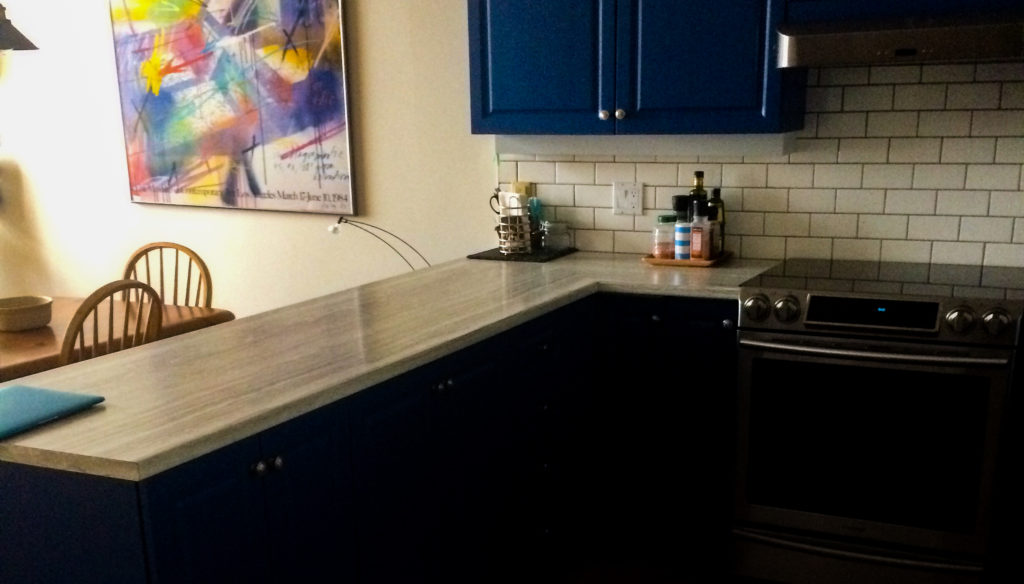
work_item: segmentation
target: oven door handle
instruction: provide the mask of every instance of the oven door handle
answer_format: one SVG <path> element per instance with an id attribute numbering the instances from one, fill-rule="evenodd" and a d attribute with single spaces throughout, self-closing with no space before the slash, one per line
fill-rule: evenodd
<path id="1" fill-rule="evenodd" d="M 835 348 L 816 347 L 747 339 L 740 339 L 740 346 L 818 356 L 865 359 L 880 361 L 905 363 L 909 362 L 944 365 L 991 366 L 1002 367 L 1009 364 L 1009 358 L 967 357 L 901 353 L 888 353 Z"/>

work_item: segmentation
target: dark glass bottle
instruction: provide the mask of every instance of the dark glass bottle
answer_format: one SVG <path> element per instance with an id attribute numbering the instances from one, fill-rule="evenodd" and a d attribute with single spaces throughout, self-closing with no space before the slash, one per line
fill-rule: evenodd
<path id="1" fill-rule="evenodd" d="M 712 210 L 709 211 L 709 216 L 713 216 L 712 221 L 717 220 L 718 223 L 717 228 L 716 247 L 719 252 L 724 251 L 725 223 L 725 207 L 724 202 L 721 197 L 721 189 L 716 187 L 712 189 L 712 195 L 708 202 Z"/>
<path id="2" fill-rule="evenodd" d="M 690 191 L 691 200 L 697 199 L 708 200 L 708 194 L 704 187 L 704 171 L 695 171 L 694 174 L 693 183 L 694 187 Z"/>

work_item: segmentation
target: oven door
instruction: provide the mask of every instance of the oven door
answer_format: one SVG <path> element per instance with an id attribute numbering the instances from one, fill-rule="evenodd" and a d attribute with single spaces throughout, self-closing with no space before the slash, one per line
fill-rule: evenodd
<path id="1" fill-rule="evenodd" d="M 871 549 L 918 550 L 944 557 L 981 558 L 985 553 L 990 521 L 989 514 L 1000 422 L 1009 384 L 1012 349 L 961 349 L 921 344 L 821 336 L 739 332 L 740 369 L 737 504 L 738 530 L 790 541 L 820 538 L 825 547 L 846 543 L 879 546 Z"/>

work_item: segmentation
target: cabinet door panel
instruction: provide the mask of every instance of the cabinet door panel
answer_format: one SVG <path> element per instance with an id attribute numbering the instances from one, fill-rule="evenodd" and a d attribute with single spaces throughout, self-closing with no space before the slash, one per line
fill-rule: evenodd
<path id="1" fill-rule="evenodd" d="M 614 0 L 591 0 L 567 2 L 537 2 L 533 0 L 469 0 L 472 127 L 475 133 L 610 133 L 614 131 L 614 121 L 598 119 L 599 109 L 610 109 L 613 102 L 614 63 Z"/>
<path id="2" fill-rule="evenodd" d="M 783 131 L 796 125 L 794 118 L 782 118 L 781 91 L 798 93 L 794 80 L 798 86 L 797 74 L 787 74 L 786 86 L 782 84 L 782 73 L 769 67 L 768 55 L 774 54 L 775 38 L 767 36 L 767 31 L 774 28 L 780 10 L 769 14 L 769 0 L 692 0 L 685 2 L 666 0 L 620 0 L 618 18 L 616 107 L 624 109 L 628 115 L 617 124 L 617 133 L 715 133 Z"/>
<path id="3" fill-rule="evenodd" d="M 334 575 L 331 582 L 352 582 L 354 577 L 353 558 L 353 519 L 351 515 L 351 477 L 344 412 L 343 407 L 329 406 L 261 434 L 262 457 L 268 466 L 265 483 L 267 498 L 267 517 L 274 544 L 271 550 L 277 582 L 306 582 L 323 581 L 328 573 Z"/>
<path id="4" fill-rule="evenodd" d="M 259 440 L 254 437 L 236 443 L 144 481 L 141 486 L 144 530 L 149 544 L 153 583 L 180 583 L 267 582 L 269 573 L 267 534 L 262 483 L 249 469 L 260 457 Z"/>

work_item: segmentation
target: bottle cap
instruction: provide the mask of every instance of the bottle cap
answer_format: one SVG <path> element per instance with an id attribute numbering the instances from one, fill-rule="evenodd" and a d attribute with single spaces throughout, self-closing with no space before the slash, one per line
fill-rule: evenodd
<path id="1" fill-rule="evenodd" d="M 679 213 L 683 213 L 689 210 L 691 206 L 690 200 L 690 196 L 686 194 L 678 194 L 672 196 L 673 206 L 673 210 Z"/>
<path id="2" fill-rule="evenodd" d="M 704 217 L 708 217 L 708 210 L 709 206 L 707 200 L 700 198 L 694 198 L 692 202 L 692 208 L 693 216 L 696 217 L 700 216 Z"/>
<path id="3" fill-rule="evenodd" d="M 703 178 L 704 176 L 704 172 L 701 170 L 699 170 L 694 172 L 694 176 L 699 178 Z"/>
<path id="4" fill-rule="evenodd" d="M 675 223 L 677 220 L 677 214 L 662 214 L 657 217 L 657 223 Z"/>

